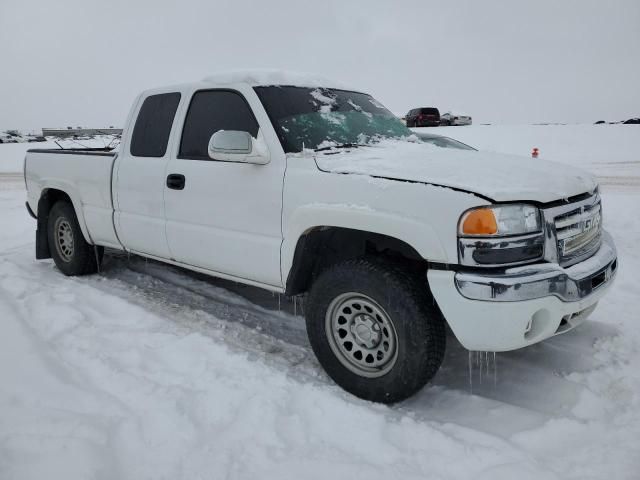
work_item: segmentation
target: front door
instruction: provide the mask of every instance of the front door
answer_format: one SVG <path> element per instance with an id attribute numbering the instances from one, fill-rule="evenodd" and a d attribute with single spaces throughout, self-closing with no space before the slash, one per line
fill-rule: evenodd
<path id="1" fill-rule="evenodd" d="M 238 91 L 217 89 L 196 91 L 189 105 L 177 151 L 168 162 L 167 175 L 184 176 L 184 187 L 180 190 L 169 188 L 165 189 L 165 209 L 167 238 L 171 254 L 177 261 L 223 274 L 277 287 L 282 287 L 280 267 L 282 189 L 284 172 L 284 161 L 278 156 L 265 165 L 212 160 L 208 155 L 208 142 L 213 133 L 220 130 L 248 131 L 254 138 L 258 135 L 259 125 L 245 97 Z"/>

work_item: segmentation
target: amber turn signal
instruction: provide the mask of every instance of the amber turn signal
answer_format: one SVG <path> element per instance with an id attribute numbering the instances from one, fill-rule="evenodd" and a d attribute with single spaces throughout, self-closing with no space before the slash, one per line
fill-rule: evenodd
<path id="1" fill-rule="evenodd" d="M 480 208 L 471 211 L 466 214 L 461 225 L 461 234 L 466 235 L 494 235 L 499 231 L 494 212 L 488 208 Z"/>

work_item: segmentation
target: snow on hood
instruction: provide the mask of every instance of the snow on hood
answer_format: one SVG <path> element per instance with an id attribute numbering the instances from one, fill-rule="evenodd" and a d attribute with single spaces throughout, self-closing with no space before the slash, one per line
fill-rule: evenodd
<path id="1" fill-rule="evenodd" d="M 517 200 L 543 202 L 555 201 L 595 190 L 597 183 L 589 173 L 571 166 L 522 156 L 439 148 L 429 144 L 387 140 L 374 145 L 361 147 L 351 150 L 329 151 L 316 155 L 316 163 L 321 170 L 338 173 L 350 173 L 421 182 L 456 188 L 482 195 L 496 201 L 512 201 Z"/>
<path id="2" fill-rule="evenodd" d="M 346 86 L 316 74 L 289 71 L 285 71 L 274 69 L 259 69 L 255 70 L 241 70 L 225 72 L 221 72 L 217 74 L 205 77 L 203 81 L 216 84 L 245 83 L 254 86 L 263 86 L 284 85 L 310 87 L 339 88 L 346 88 Z"/>

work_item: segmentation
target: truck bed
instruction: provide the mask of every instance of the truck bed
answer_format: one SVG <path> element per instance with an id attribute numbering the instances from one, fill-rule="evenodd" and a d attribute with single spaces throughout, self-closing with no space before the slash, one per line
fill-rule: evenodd
<path id="1" fill-rule="evenodd" d="M 83 148 L 61 149 L 60 148 L 56 149 L 31 149 L 27 150 L 27 153 L 42 153 L 61 154 L 90 155 L 94 155 L 111 156 L 113 157 L 117 154 L 111 149 L 106 147 L 102 148 L 98 147 L 94 148 L 88 147 Z"/>
<path id="2" fill-rule="evenodd" d="M 91 243 L 121 248 L 113 225 L 112 172 L 113 166 L 117 153 L 104 148 L 79 148 L 77 149 L 31 149 L 27 151 L 24 168 L 29 207 L 37 214 L 38 202 L 44 190 L 58 189 L 68 195 L 73 203 L 84 234 Z"/>

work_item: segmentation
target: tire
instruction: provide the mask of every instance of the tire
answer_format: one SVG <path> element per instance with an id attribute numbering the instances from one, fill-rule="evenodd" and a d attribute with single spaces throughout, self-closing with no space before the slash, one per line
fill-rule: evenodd
<path id="1" fill-rule="evenodd" d="M 407 399 L 417 392 L 436 374 L 444 358 L 446 339 L 445 320 L 432 298 L 425 278 L 403 270 L 393 263 L 373 258 L 358 258 L 334 265 L 320 274 L 310 290 L 306 304 L 306 324 L 308 336 L 315 355 L 329 376 L 345 390 L 362 399 L 384 403 L 394 403 Z"/>
<path id="2" fill-rule="evenodd" d="M 101 246 L 96 249 L 85 240 L 79 225 L 73 206 L 68 201 L 58 201 L 53 206 L 49 214 L 47 230 L 49 249 L 52 257 L 58 269 L 67 276 L 87 275 L 97 272 L 105 250 Z"/>

